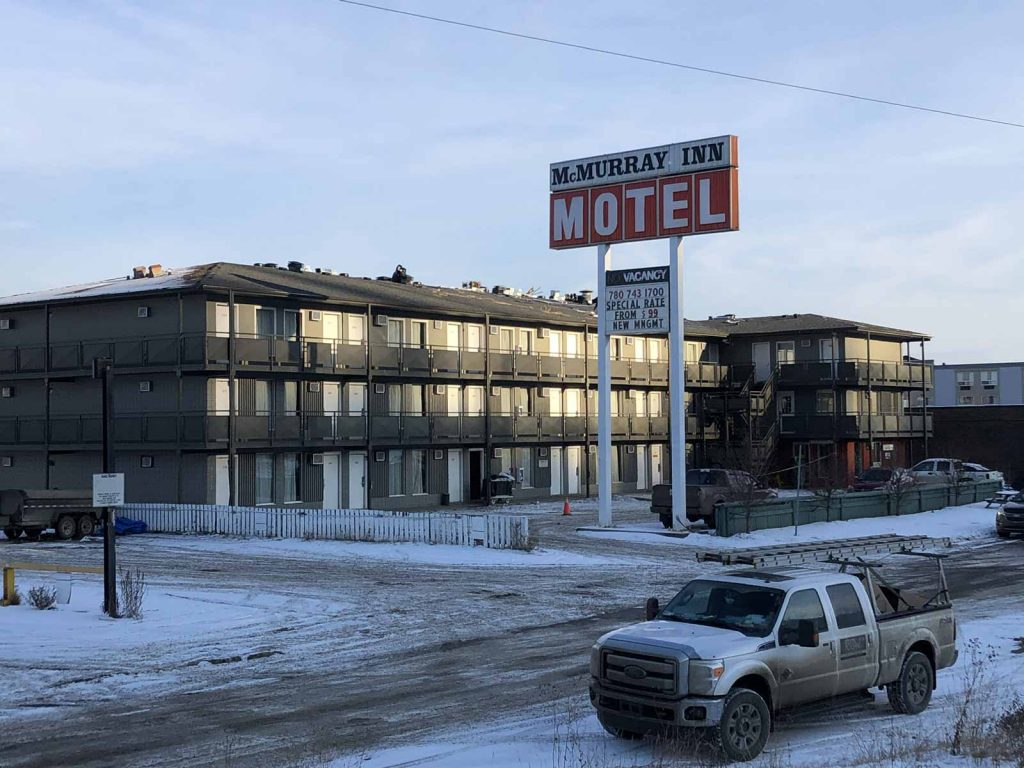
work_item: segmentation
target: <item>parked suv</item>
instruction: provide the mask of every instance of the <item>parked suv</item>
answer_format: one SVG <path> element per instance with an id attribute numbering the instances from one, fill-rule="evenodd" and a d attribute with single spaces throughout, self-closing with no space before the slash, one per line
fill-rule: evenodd
<path id="1" fill-rule="evenodd" d="M 996 512 L 996 533 L 1001 538 L 1008 538 L 1015 533 L 1024 533 L 1024 491 L 1011 498 Z"/>
<path id="2" fill-rule="evenodd" d="M 910 473 L 917 482 L 935 484 L 948 484 L 952 482 L 954 477 L 965 478 L 964 471 L 964 465 L 958 460 L 945 458 L 931 459 L 920 462 L 910 469 Z"/>
<path id="3" fill-rule="evenodd" d="M 850 489 L 851 491 L 898 490 L 915 485 L 915 480 L 907 470 L 873 467 L 861 473 L 855 480 Z"/>

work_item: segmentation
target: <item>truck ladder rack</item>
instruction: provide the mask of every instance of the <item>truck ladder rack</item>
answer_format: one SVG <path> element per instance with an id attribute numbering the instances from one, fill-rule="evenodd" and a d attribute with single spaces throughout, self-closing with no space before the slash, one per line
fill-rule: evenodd
<path id="1" fill-rule="evenodd" d="M 949 538 L 932 538 L 925 536 L 880 535 L 828 541 L 810 542 L 801 544 L 728 550 L 705 550 L 697 552 L 697 561 L 702 562 L 717 562 L 726 565 L 749 565 L 756 568 L 852 558 L 872 554 L 910 553 L 914 550 L 926 547 L 949 547 L 953 544 Z"/>

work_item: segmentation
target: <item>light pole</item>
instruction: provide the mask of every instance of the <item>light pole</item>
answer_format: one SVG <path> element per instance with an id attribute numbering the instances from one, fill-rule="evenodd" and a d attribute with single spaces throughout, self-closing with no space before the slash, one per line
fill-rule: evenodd
<path id="1" fill-rule="evenodd" d="M 96 358 L 93 362 L 93 378 L 101 380 L 102 392 L 102 434 L 103 446 L 102 469 L 103 474 L 110 474 L 114 469 L 113 436 L 113 410 L 112 406 L 113 384 L 113 366 L 111 358 Z M 119 616 L 117 601 L 116 576 L 115 507 L 109 506 L 104 508 L 104 596 L 103 611 L 114 619 Z"/>

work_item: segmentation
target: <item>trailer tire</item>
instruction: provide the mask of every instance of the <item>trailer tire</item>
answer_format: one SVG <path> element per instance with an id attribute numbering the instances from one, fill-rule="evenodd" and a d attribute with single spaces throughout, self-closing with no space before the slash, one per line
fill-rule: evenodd
<path id="1" fill-rule="evenodd" d="M 12 541 L 17 540 L 21 535 L 21 529 L 14 526 L 10 526 L 3 528 L 3 532 L 7 539 L 7 540 Z"/>
<path id="2" fill-rule="evenodd" d="M 673 519 L 671 514 L 667 515 L 663 514 L 659 516 L 661 523 L 665 529 L 671 529 L 673 526 Z"/>
<path id="3" fill-rule="evenodd" d="M 43 528 L 25 528 L 24 532 L 27 538 L 31 541 L 39 541 L 41 537 L 43 532 Z"/>
<path id="4" fill-rule="evenodd" d="M 750 761 L 759 756 L 766 746 L 771 730 L 771 713 L 763 697 L 756 692 L 745 688 L 736 688 L 727 697 L 723 711 L 721 723 L 713 729 L 714 737 L 720 749 L 730 761 Z"/>
<path id="5" fill-rule="evenodd" d="M 78 526 L 75 518 L 67 515 L 61 515 L 57 520 L 54 527 L 57 537 L 61 540 L 71 540 L 77 535 Z"/>
<path id="6" fill-rule="evenodd" d="M 78 518 L 77 525 L 77 532 L 78 538 L 81 538 L 93 535 L 96 529 L 96 523 L 94 519 L 91 515 L 83 515 Z"/>
<path id="7" fill-rule="evenodd" d="M 904 661 L 898 679 L 886 686 L 887 697 L 894 711 L 900 714 L 920 714 L 928 707 L 934 686 L 934 672 L 931 662 L 925 654 L 916 651 L 907 655 Z"/>

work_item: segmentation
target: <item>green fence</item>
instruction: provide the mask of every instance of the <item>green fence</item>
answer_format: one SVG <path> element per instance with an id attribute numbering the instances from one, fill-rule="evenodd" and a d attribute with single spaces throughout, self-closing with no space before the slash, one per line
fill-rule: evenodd
<path id="1" fill-rule="evenodd" d="M 800 497 L 752 504 L 749 508 L 743 501 L 722 505 L 717 515 L 717 536 L 728 536 L 751 531 L 822 522 L 853 520 L 864 518 L 911 514 L 983 501 L 993 495 L 1001 486 L 997 481 L 965 482 L 958 486 L 934 484 L 923 485 L 906 490 L 900 496 L 884 491 L 845 493 L 837 493 L 829 499 L 810 493 Z"/>

